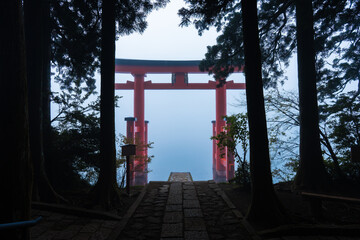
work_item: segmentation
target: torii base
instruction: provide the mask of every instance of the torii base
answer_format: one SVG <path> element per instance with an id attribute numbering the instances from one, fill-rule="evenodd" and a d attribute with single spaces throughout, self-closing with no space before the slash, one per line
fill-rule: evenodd
<path id="1" fill-rule="evenodd" d="M 145 172 L 135 172 L 134 175 L 134 180 L 133 185 L 136 186 L 143 186 L 147 184 L 147 173 Z"/>

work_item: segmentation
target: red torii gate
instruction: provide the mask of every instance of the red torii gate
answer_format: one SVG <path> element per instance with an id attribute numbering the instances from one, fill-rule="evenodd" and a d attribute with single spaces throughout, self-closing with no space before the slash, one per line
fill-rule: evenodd
<path id="1" fill-rule="evenodd" d="M 115 59 L 115 73 L 131 73 L 134 77 L 134 81 L 128 81 L 125 83 L 115 83 L 115 89 L 120 90 L 134 90 L 134 117 L 124 118 L 127 123 L 127 138 L 139 141 L 141 143 L 147 144 L 147 129 L 148 121 L 145 121 L 144 114 L 144 90 L 156 90 L 203 89 L 205 90 L 216 89 L 216 120 L 212 121 L 213 125 L 213 133 L 214 137 L 218 133 L 224 130 L 226 122 L 223 118 L 226 114 L 226 89 L 245 89 L 245 83 L 236 83 L 228 80 L 224 86 L 217 88 L 217 81 L 208 81 L 208 83 L 188 83 L 188 73 L 202 73 L 199 68 L 200 61 L 177 61 L 149 60 Z M 213 140 L 213 179 L 217 182 L 224 182 L 234 177 L 234 157 L 225 150 L 222 151 L 218 148 L 215 140 Z M 132 185 L 145 185 L 147 182 L 147 163 L 143 161 L 147 158 L 147 149 L 143 150 L 140 149 L 136 154 L 141 156 L 140 160 L 135 160 L 132 168 L 133 172 L 131 182 Z M 156 74 L 160 73 L 167 74 L 172 73 L 171 83 L 153 83 L 150 81 L 143 81 L 147 73 L 152 73 Z M 244 69 L 235 69 L 240 73 Z"/>

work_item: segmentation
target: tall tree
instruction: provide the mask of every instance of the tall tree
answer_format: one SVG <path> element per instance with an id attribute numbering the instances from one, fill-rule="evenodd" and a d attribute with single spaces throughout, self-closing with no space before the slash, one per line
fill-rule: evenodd
<path id="1" fill-rule="evenodd" d="M 119 196 L 117 191 L 116 172 L 115 128 L 114 104 L 115 62 L 115 37 L 116 33 L 115 24 L 115 0 L 109 0 L 107 1 L 102 1 L 102 18 L 101 41 L 101 89 L 100 112 L 100 143 L 101 165 L 99 177 L 95 187 L 97 191 L 96 196 L 103 207 L 108 208 L 112 206 Z"/>
<path id="2" fill-rule="evenodd" d="M 300 163 L 298 171 L 296 175 L 294 183 L 296 188 L 317 191 L 326 189 L 328 182 L 327 174 L 324 166 L 320 143 L 319 124 L 319 115 L 317 99 L 316 80 L 315 55 L 314 40 L 312 0 L 296 0 L 297 48 L 298 70 L 299 101 L 300 123 Z"/>
<path id="3" fill-rule="evenodd" d="M 30 219 L 32 179 L 32 171 L 30 159 L 29 142 L 27 85 L 26 76 L 26 65 L 23 17 L 22 4 L 20 0 L 9 0 L 1 2 L 0 15 L 0 25 L 3 34 L 0 40 L 0 78 L 1 84 L 4 90 L 1 96 L 2 107 L 1 128 L 1 150 L 2 156 L 0 162 L 0 187 L 2 194 L 0 201 L 0 223 L 5 223 L 28 220 Z M 14 230 L 0 230 L 0 239 L 29 239 L 30 237 L 28 230 L 12 229 Z"/>
<path id="4" fill-rule="evenodd" d="M 49 166 L 52 166 L 52 160 L 49 155 L 49 151 L 51 144 L 51 98 L 51 71 L 50 56 L 51 48 L 50 42 L 51 36 L 51 32 L 50 25 L 51 27 L 50 16 L 50 1 L 42 1 L 42 35 L 43 59 L 42 76 L 43 76 L 41 105 L 42 111 L 42 125 L 43 133 L 44 149 L 45 167 L 48 178 L 49 176 L 50 183 L 52 183 L 52 179 L 51 171 L 49 171 Z"/>
<path id="5" fill-rule="evenodd" d="M 97 200 L 103 207 L 108 208 L 112 207 L 120 199 L 117 191 L 116 170 L 115 157 L 116 159 L 115 141 L 114 104 L 115 100 L 114 96 L 115 58 L 115 47 L 116 33 L 128 34 L 134 31 L 144 31 L 147 25 L 145 19 L 146 15 L 154 8 L 165 6 L 167 0 L 162 0 L 151 2 L 147 0 L 131 1 L 126 1 L 122 2 L 113 0 L 102 1 L 102 14 L 101 43 L 101 89 L 100 112 L 100 147 L 101 161 L 99 177 L 94 190 Z M 118 29 L 114 27 L 118 21 Z"/>
<path id="6" fill-rule="evenodd" d="M 252 201 L 247 215 L 247 219 L 256 223 L 267 226 L 280 224 L 284 222 L 284 214 L 273 188 L 271 172 L 266 122 L 262 80 L 261 67 L 261 56 L 259 38 L 257 14 L 257 1 L 249 0 L 241 0 L 242 9 L 243 31 L 244 46 L 245 66 L 246 92 L 250 141 L 250 165 L 252 189 Z"/>
<path id="7" fill-rule="evenodd" d="M 53 202 L 62 199 L 54 190 L 50 184 L 45 172 L 44 163 L 43 135 L 42 110 L 42 99 L 43 93 L 42 89 L 44 80 L 44 64 L 47 66 L 44 59 L 43 36 L 43 23 L 42 19 L 43 13 L 43 1 L 39 0 L 24 0 L 25 33 L 26 51 L 27 65 L 28 96 L 29 100 L 29 126 L 31 158 L 33 163 L 34 171 L 33 198 L 36 200 L 49 201 Z"/>

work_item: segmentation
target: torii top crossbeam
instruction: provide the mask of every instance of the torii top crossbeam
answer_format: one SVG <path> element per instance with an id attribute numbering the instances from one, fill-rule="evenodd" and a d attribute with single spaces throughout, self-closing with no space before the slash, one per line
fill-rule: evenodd
<path id="1" fill-rule="evenodd" d="M 151 60 L 118 59 L 115 59 L 115 73 L 130 73 L 134 75 L 139 75 L 137 74 L 146 75 L 144 74 L 171 73 L 172 75 L 172 83 L 153 83 L 149 81 L 144 82 L 144 89 L 152 89 L 156 90 L 167 89 L 216 89 L 216 81 L 210 81 L 207 83 L 188 83 L 188 73 L 207 73 L 200 71 L 199 67 L 200 61 L 196 60 L 189 61 Z M 226 85 L 226 89 L 245 89 L 245 83 L 235 83 L 232 81 L 227 81 Z M 127 83 L 115 83 L 115 89 L 134 89 L 134 82 L 130 81 L 125 82 Z M 242 72 L 242 69 L 234 69 L 239 72 Z"/>

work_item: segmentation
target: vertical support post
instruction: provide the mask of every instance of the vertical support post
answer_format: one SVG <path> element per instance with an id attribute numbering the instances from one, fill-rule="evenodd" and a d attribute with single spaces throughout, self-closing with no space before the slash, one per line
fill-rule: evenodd
<path id="1" fill-rule="evenodd" d="M 211 141 L 213 142 L 213 146 L 212 161 L 213 178 L 214 179 L 216 179 L 216 153 L 217 147 L 216 140 L 214 139 Z M 214 137 L 217 135 L 216 130 L 216 122 L 214 119 L 212 122 L 211 120 L 213 132 L 212 135 Z"/>
<path id="2" fill-rule="evenodd" d="M 146 183 L 145 163 L 145 153 L 144 149 L 145 139 L 144 134 L 145 136 L 145 122 L 144 109 L 145 105 L 144 92 L 144 81 L 145 73 L 139 74 L 133 74 L 134 78 L 134 117 L 138 119 L 135 124 L 135 140 L 137 145 L 139 146 L 137 150 L 136 157 L 134 163 L 134 185 L 145 185 Z"/>
<path id="3" fill-rule="evenodd" d="M 226 174 L 227 172 L 226 179 L 228 181 L 234 178 L 235 177 L 234 160 L 234 154 L 230 151 L 228 149 L 227 154 L 227 169 Z M 230 127 L 230 123 L 226 123 L 228 127 Z"/>
<path id="4" fill-rule="evenodd" d="M 136 143 L 135 142 L 135 122 L 137 119 L 133 117 L 127 117 L 124 119 L 127 123 L 126 138 L 131 141 L 129 142 L 132 144 Z"/>
<path id="5" fill-rule="evenodd" d="M 149 121 L 145 121 L 145 145 L 146 143 L 145 153 L 146 159 L 147 161 L 148 155 L 148 146 L 147 148 L 148 142 L 148 125 Z M 145 174 L 146 172 L 145 176 L 146 178 L 145 180 L 147 184 L 148 180 L 148 162 L 146 161 L 145 164 Z"/>
<path id="6" fill-rule="evenodd" d="M 217 87 L 216 90 L 216 133 L 218 134 L 223 131 L 224 131 L 225 123 L 224 116 L 226 116 L 226 85 L 221 86 L 223 87 Z M 227 157 L 227 153 L 226 149 L 221 150 L 218 146 L 217 148 L 216 159 L 216 175 L 215 182 L 226 182 L 226 177 Z"/>
<path id="7" fill-rule="evenodd" d="M 121 147 L 122 149 L 122 156 L 126 156 L 126 171 L 127 169 L 126 174 L 127 178 L 126 183 L 126 188 L 128 196 L 130 197 L 131 190 L 130 187 L 131 186 L 130 179 L 131 174 L 130 170 L 131 164 L 131 157 L 129 156 L 132 156 L 136 154 L 136 145 L 132 144 L 126 144 Z"/>
<path id="8" fill-rule="evenodd" d="M 129 196 L 130 196 L 130 192 L 131 178 L 131 163 L 130 165 L 131 158 L 130 156 L 126 156 L 126 191 L 128 195 Z"/>
<path id="9" fill-rule="evenodd" d="M 136 118 L 132 117 L 126 117 L 125 120 L 127 123 L 126 138 L 130 141 L 126 144 L 135 144 L 135 124 Z M 130 174 L 126 176 L 129 180 L 129 187 L 134 185 L 134 156 L 129 156 L 129 160 L 127 157 L 127 161 L 130 163 L 127 166 L 129 170 L 130 171 L 126 171 Z"/>

